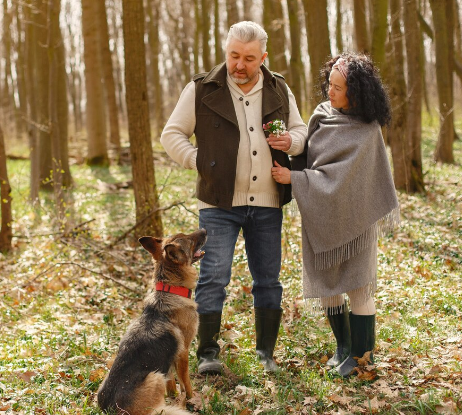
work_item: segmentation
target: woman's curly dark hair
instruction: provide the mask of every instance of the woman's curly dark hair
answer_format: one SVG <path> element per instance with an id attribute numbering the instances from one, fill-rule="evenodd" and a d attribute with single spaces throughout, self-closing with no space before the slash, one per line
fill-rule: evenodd
<path id="1" fill-rule="evenodd" d="M 390 101 L 386 90 L 382 83 L 377 69 L 370 58 L 366 55 L 348 52 L 345 52 L 327 61 L 321 70 L 321 91 L 324 99 L 328 99 L 329 81 L 329 77 L 333 66 L 340 57 L 347 61 L 348 72 L 346 81 L 347 87 L 346 95 L 349 101 L 351 108 L 355 113 L 363 118 L 365 122 L 369 123 L 375 120 L 382 126 L 390 124 L 391 118 L 391 110 Z"/>

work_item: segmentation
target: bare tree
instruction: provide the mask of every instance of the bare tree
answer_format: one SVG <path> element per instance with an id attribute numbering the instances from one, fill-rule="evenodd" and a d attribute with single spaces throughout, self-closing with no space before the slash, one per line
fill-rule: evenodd
<path id="1" fill-rule="evenodd" d="M 215 56 L 215 65 L 217 65 L 223 61 L 223 53 L 221 41 L 220 24 L 220 0 L 214 0 L 214 34 Z"/>
<path id="2" fill-rule="evenodd" d="M 148 25 L 148 31 L 150 51 L 150 57 L 151 61 L 150 64 L 154 93 L 154 108 L 155 138 L 158 139 L 164 124 L 163 94 L 160 76 L 160 64 L 159 60 L 160 50 L 159 27 L 160 23 L 160 17 L 159 13 L 161 0 L 150 0 L 147 10 L 147 14 L 149 19 Z"/>
<path id="3" fill-rule="evenodd" d="M 372 32 L 371 55 L 375 63 L 382 71 L 385 59 L 385 46 L 387 35 L 387 24 L 388 0 L 372 0 Z"/>
<path id="4" fill-rule="evenodd" d="M 120 150 L 121 144 L 120 140 L 119 119 L 118 115 L 119 111 L 117 106 L 112 56 L 109 44 L 109 30 L 107 20 L 107 16 L 105 0 L 96 0 L 96 9 L 99 29 L 102 70 L 104 85 L 105 95 L 107 103 L 110 132 L 109 136 L 109 140 L 116 153 L 117 159 L 120 157 Z"/>
<path id="5" fill-rule="evenodd" d="M 12 212 L 12 206 L 11 189 L 8 177 L 5 145 L 3 131 L 0 126 L 0 190 L 1 218 L 0 241 L 0 252 L 5 252 L 11 250 L 12 234 L 12 225 L 13 221 Z"/>
<path id="6" fill-rule="evenodd" d="M 453 99 L 451 85 L 452 72 L 448 61 L 453 58 L 449 54 L 450 49 L 449 44 L 450 35 L 448 32 L 448 17 L 446 11 L 446 0 L 430 0 L 430 4 L 432 11 L 434 30 L 435 43 L 436 65 L 436 74 L 438 90 L 439 106 L 440 128 L 435 153 L 435 160 L 447 163 L 454 163 L 453 151 L 454 131 Z"/>
<path id="7" fill-rule="evenodd" d="M 409 192 L 424 192 L 425 188 L 424 183 L 422 165 L 421 137 L 422 123 L 422 73 L 420 69 L 421 50 L 420 45 L 420 31 L 417 17 L 418 11 L 417 6 L 417 0 L 404 0 L 404 19 L 405 37 L 407 61 L 407 94 L 408 98 L 407 115 L 408 119 L 407 130 L 407 136 L 409 141 L 410 151 L 410 169 Z"/>
<path id="8" fill-rule="evenodd" d="M 50 139 L 52 146 L 52 158 L 53 162 L 52 171 L 53 188 L 55 197 L 55 203 L 58 220 L 62 223 L 65 218 L 65 204 L 63 186 L 63 171 L 61 163 L 61 147 L 60 126 L 58 116 L 58 88 L 59 84 L 55 81 L 58 75 L 58 59 L 57 52 L 59 44 L 56 40 L 61 41 L 61 37 L 57 34 L 60 30 L 59 25 L 60 0 L 49 0 L 48 7 L 47 27 L 48 27 L 47 45 L 49 62 L 49 83 L 48 111 L 50 119 L 49 124 Z"/>
<path id="9" fill-rule="evenodd" d="M 354 21 L 355 35 L 357 50 L 366 54 L 370 53 L 370 44 L 368 30 L 367 26 L 366 11 L 366 0 L 354 0 Z"/>
<path id="10" fill-rule="evenodd" d="M 82 0 L 82 29 L 84 45 L 85 79 L 86 101 L 86 119 L 88 143 L 87 163 L 90 165 L 101 165 L 106 166 L 108 163 L 108 158 L 106 138 L 106 126 L 105 111 L 102 80 L 102 72 L 100 54 L 100 45 L 97 14 L 97 3 L 93 0 Z"/>
<path id="11" fill-rule="evenodd" d="M 299 5 L 298 0 L 288 0 L 289 24 L 290 29 L 291 47 L 290 67 L 291 71 L 290 84 L 291 89 L 295 96 L 298 107 L 302 109 L 302 88 L 303 68 L 303 63 L 301 57 L 301 47 L 300 36 L 301 30 L 299 20 Z"/>
<path id="12" fill-rule="evenodd" d="M 210 16 L 211 4 L 211 0 L 201 0 L 201 24 L 200 28 L 202 37 L 202 53 L 203 69 L 208 72 L 212 67 L 212 62 L 210 50 L 210 31 L 211 21 Z"/>
<path id="13" fill-rule="evenodd" d="M 285 53 L 287 47 L 285 33 L 285 26 L 282 5 L 280 0 L 263 0 L 263 25 L 268 34 L 268 39 L 267 46 L 269 65 L 270 69 L 280 73 L 284 76 L 289 77 L 290 75 L 287 61 Z"/>
<path id="14" fill-rule="evenodd" d="M 227 25 L 229 29 L 233 24 L 238 22 L 239 20 L 239 11 L 237 6 L 237 2 L 234 0 L 226 0 L 227 23 Z"/>
<path id="15" fill-rule="evenodd" d="M 157 210 L 159 206 L 156 185 L 153 154 L 151 141 L 147 92 L 146 69 L 144 37 L 144 24 L 145 20 L 142 0 L 123 0 L 123 28 L 124 40 L 126 96 L 130 145 L 136 212 L 136 219 L 139 224 L 137 235 L 147 235 L 162 236 L 163 231 L 160 212 Z"/>
<path id="16" fill-rule="evenodd" d="M 388 138 L 392 154 L 394 182 L 397 189 L 409 191 L 410 174 L 409 149 L 407 137 L 407 93 L 404 68 L 403 43 L 403 35 L 401 31 L 401 0 L 390 0 L 391 31 L 390 38 L 390 43 L 392 54 L 390 64 L 388 69 L 392 89 L 391 98 L 393 113 L 391 125 L 389 131 Z"/>
<path id="17" fill-rule="evenodd" d="M 319 72 L 322 65 L 331 54 L 329 35 L 327 9 L 327 0 L 303 0 L 305 13 L 308 43 L 308 50 L 310 58 L 311 74 L 311 91 L 309 99 L 310 105 L 310 112 L 312 112 L 317 105 L 316 88 L 319 82 Z"/>
<path id="18" fill-rule="evenodd" d="M 342 15 L 341 4 L 341 0 L 336 0 L 336 45 L 338 52 L 342 52 L 343 50 L 343 42 L 342 23 Z"/>

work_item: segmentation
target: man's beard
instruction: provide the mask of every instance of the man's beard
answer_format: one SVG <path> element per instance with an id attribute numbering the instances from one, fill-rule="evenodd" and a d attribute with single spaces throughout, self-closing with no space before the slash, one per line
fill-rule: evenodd
<path id="1" fill-rule="evenodd" d="M 248 76 L 245 78 L 237 78 L 232 75 L 234 74 L 230 74 L 230 78 L 237 84 L 242 85 L 249 83 L 258 75 L 258 71 L 257 71 L 252 75 L 254 76 Z"/>

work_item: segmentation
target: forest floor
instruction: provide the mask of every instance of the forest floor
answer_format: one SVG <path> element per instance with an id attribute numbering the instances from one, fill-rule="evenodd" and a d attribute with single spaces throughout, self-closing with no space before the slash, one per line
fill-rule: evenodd
<path id="1" fill-rule="evenodd" d="M 293 206 L 285 208 L 281 280 L 284 287 L 283 320 L 275 355 L 281 369 L 277 374 L 266 374 L 256 361 L 251 283 L 241 236 L 238 241 L 233 264 L 233 276 L 224 310 L 221 338 L 222 358 L 226 365 L 225 376 L 205 378 L 196 374 L 195 341 L 190 351 L 190 365 L 194 396 L 187 404 L 193 414 L 267 415 L 292 414 L 462 414 L 462 222 L 462 141 L 454 144 L 456 165 L 440 165 L 431 161 L 437 130 L 434 126 L 425 128 L 423 146 L 426 195 L 399 194 L 402 221 L 398 231 L 379 241 L 378 290 L 376 294 L 377 316 L 377 338 L 374 365 L 360 367 L 357 375 L 345 380 L 331 375 L 324 363 L 334 350 L 334 338 L 324 317 L 311 314 L 302 298 L 300 218 Z M 108 169 L 89 167 L 82 163 L 82 145 L 74 141 L 71 145 L 74 186 L 67 214 L 75 227 L 70 233 L 57 229 L 52 195 L 42 194 L 41 207 L 33 209 L 29 204 L 29 160 L 8 160 L 8 166 L 13 193 L 14 223 L 14 251 L 0 257 L 0 414 L 101 414 L 95 402 L 96 392 L 118 347 L 119 341 L 129 323 L 140 313 L 143 299 L 151 288 L 151 259 L 132 237 L 117 239 L 134 224 L 134 210 L 130 166 L 112 166 Z M 162 206 L 177 205 L 163 212 L 165 234 L 194 231 L 198 227 L 197 206 L 194 198 L 195 174 L 175 166 L 156 144 L 156 178 Z M 7 148 L 8 154 L 14 154 L 19 147 Z"/>

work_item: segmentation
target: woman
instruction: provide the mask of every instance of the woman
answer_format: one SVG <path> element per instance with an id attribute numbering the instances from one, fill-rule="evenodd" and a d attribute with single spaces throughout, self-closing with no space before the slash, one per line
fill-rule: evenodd
<path id="1" fill-rule="evenodd" d="M 372 61 L 364 55 L 345 53 L 328 61 L 321 72 L 323 76 L 321 88 L 324 98 L 328 100 L 317 107 L 308 124 L 308 148 L 306 156 L 306 168 L 301 171 L 291 171 L 276 164 L 272 169 L 273 178 L 280 183 L 291 183 L 293 194 L 297 201 L 302 218 L 303 270 L 303 286 L 305 298 L 315 299 L 325 312 L 337 342 L 335 355 L 326 363 L 346 378 L 354 372 L 358 362 L 353 357 L 361 357 L 369 350 L 372 363 L 375 340 L 375 305 L 373 297 L 377 286 L 377 237 L 388 232 L 399 222 L 399 206 L 380 127 L 389 123 L 391 111 L 388 97 Z M 351 313 L 346 300 L 345 293 L 348 297 Z"/>

